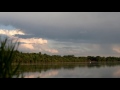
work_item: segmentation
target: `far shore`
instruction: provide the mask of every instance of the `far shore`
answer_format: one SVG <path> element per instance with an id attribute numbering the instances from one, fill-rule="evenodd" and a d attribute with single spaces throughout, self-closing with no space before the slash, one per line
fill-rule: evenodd
<path id="1" fill-rule="evenodd" d="M 112 62 L 108 61 L 109 62 L 46 62 L 32 63 L 22 63 L 19 65 L 51 65 L 52 64 L 53 65 L 64 64 L 68 65 L 66 64 L 88 64 L 101 63 L 120 63 L 120 61 L 116 61 Z M 17 65 L 17 63 L 13 63 L 12 65 Z"/>

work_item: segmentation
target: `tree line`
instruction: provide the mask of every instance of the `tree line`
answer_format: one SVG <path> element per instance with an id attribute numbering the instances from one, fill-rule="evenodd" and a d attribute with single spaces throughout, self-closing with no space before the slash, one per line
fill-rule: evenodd
<path id="1" fill-rule="evenodd" d="M 42 54 L 41 52 L 37 53 L 28 53 L 20 52 L 17 50 L 13 52 L 17 53 L 16 54 L 14 61 L 14 63 L 20 62 L 23 63 L 28 63 L 33 64 L 31 63 L 36 63 L 47 62 L 45 63 L 50 62 L 109 62 L 107 61 L 111 62 L 120 61 L 120 57 L 110 57 L 112 56 L 107 57 L 95 56 L 90 56 L 84 57 L 86 56 L 77 57 L 73 55 L 63 55 L 65 56 L 58 55 L 54 55 Z"/>

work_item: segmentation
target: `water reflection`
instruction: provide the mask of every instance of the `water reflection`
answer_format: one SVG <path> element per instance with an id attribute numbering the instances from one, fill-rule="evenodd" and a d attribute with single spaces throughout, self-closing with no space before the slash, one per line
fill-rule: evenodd
<path id="1" fill-rule="evenodd" d="M 20 68 L 20 72 L 22 72 L 24 73 L 19 76 L 21 77 L 23 75 L 24 78 L 120 78 L 120 63 L 59 63 L 53 64 L 53 63 L 51 64 L 35 65 L 22 65 Z"/>
<path id="2" fill-rule="evenodd" d="M 24 78 L 46 78 L 53 77 L 58 74 L 58 71 L 54 70 L 51 70 L 47 71 L 46 72 L 44 71 L 40 72 L 42 73 L 38 72 L 27 72 L 23 74 Z"/>

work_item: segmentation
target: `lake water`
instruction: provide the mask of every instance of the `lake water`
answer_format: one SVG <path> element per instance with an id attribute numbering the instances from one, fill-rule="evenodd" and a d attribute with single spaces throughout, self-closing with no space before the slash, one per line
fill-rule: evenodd
<path id="1" fill-rule="evenodd" d="M 54 63 L 35 65 L 21 65 L 20 70 L 19 68 L 19 72 L 22 72 L 22 74 L 20 74 L 20 78 L 21 76 L 21 75 L 25 78 L 120 78 L 120 62 L 114 63 L 110 62 L 112 63 Z"/>

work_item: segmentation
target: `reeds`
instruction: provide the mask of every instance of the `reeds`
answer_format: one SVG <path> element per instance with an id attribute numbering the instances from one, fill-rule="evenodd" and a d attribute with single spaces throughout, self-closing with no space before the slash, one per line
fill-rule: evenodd
<path id="1" fill-rule="evenodd" d="M 20 65 L 20 63 L 19 61 L 15 68 L 13 68 L 12 64 L 14 60 L 16 54 L 15 50 L 17 50 L 19 45 L 19 43 L 17 39 L 14 43 L 12 39 L 10 39 L 7 37 L 3 39 L 0 37 L 0 78 L 12 78 L 13 76 L 14 75 L 15 75 Z"/>

